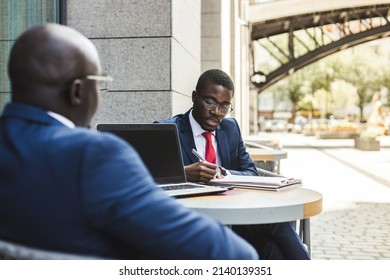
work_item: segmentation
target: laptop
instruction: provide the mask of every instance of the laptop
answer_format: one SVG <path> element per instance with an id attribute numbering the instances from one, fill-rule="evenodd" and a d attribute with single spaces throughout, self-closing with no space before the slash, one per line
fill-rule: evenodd
<path id="1" fill-rule="evenodd" d="M 154 178 L 155 182 L 170 196 L 180 197 L 189 196 L 212 194 L 225 192 L 228 188 L 187 182 L 186 179 L 177 129 L 176 124 L 156 123 L 151 124 L 98 124 L 96 130 L 110 132 L 120 137 L 132 145 L 137 151 Z"/>

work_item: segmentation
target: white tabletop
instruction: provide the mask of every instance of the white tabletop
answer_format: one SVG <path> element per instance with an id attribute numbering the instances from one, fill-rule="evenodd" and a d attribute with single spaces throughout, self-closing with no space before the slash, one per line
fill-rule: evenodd
<path id="1" fill-rule="evenodd" d="M 279 191 L 272 191 L 254 190 L 238 188 L 228 191 L 224 194 L 185 198 L 177 199 L 180 203 L 189 208 L 217 219 L 222 223 L 231 225 L 238 224 L 261 224 L 291 221 L 308 218 L 318 214 L 322 211 L 322 195 L 315 191 L 300 187 Z"/>
<path id="2" fill-rule="evenodd" d="M 250 148 L 246 148 L 246 149 L 250 156 L 253 161 L 276 161 L 287 158 L 287 151 L 275 149 L 270 149 Z"/>

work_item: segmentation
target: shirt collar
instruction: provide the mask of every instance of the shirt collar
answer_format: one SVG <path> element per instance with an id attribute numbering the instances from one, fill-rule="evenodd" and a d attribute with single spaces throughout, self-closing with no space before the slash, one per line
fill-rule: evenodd
<path id="1" fill-rule="evenodd" d="M 61 123 L 70 128 L 75 128 L 75 124 L 72 121 L 65 117 L 61 115 L 51 111 L 47 111 L 48 115 L 49 115 Z"/>
<path id="2" fill-rule="evenodd" d="M 200 136 L 203 133 L 208 131 L 205 131 L 195 119 L 193 116 L 193 111 L 191 108 L 191 111 L 189 115 L 189 119 L 191 126 L 194 137 Z M 215 131 L 210 132 L 215 136 Z"/>

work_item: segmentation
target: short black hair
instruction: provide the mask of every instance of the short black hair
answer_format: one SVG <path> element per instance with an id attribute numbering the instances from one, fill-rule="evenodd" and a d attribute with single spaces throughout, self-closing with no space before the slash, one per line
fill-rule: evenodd
<path id="1" fill-rule="evenodd" d="M 221 85 L 226 88 L 230 90 L 234 93 L 234 84 L 232 80 L 229 76 L 228 74 L 221 70 L 217 69 L 211 69 L 206 71 L 199 77 L 196 87 L 196 92 L 200 93 L 201 92 L 206 89 L 206 88 L 210 82 L 211 83 L 217 85 Z"/>

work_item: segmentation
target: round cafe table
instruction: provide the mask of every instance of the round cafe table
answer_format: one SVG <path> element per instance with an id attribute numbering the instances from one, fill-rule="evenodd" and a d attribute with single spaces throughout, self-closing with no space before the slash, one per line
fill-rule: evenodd
<path id="1" fill-rule="evenodd" d="M 222 194 L 182 198 L 177 201 L 186 207 L 214 218 L 227 225 L 244 224 L 263 224 L 294 221 L 301 220 L 301 226 L 300 234 L 310 251 L 310 217 L 317 215 L 322 212 L 322 196 L 319 192 L 305 188 L 299 187 L 277 191 L 256 190 L 237 187 Z"/>

